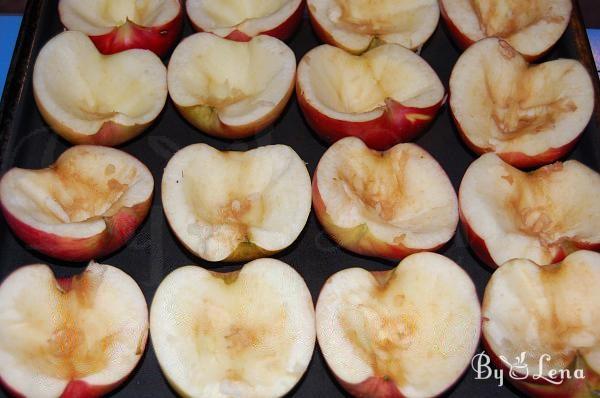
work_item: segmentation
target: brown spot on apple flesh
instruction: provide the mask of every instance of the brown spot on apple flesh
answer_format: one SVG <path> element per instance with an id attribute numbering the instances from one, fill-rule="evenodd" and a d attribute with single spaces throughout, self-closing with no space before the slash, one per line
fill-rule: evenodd
<path id="1" fill-rule="evenodd" d="M 98 288 L 102 281 L 102 274 L 93 274 L 86 272 L 73 278 L 68 290 L 62 290 L 59 285 L 50 287 L 53 296 L 52 300 L 56 303 L 55 311 L 48 325 L 40 326 L 37 331 L 50 330 L 50 335 L 44 340 L 38 340 L 40 344 L 27 347 L 25 359 L 37 373 L 65 380 L 72 380 L 79 379 L 98 372 L 105 368 L 109 360 L 109 350 L 118 337 L 114 334 L 101 335 L 99 330 L 88 330 L 90 316 L 97 317 L 102 316 L 99 310 L 97 314 L 91 315 L 89 310 L 93 307 Z M 32 318 L 30 322 L 38 322 L 38 318 Z M 100 319 L 99 324 L 105 323 Z"/>
<path id="2" fill-rule="evenodd" d="M 199 304 L 191 325 L 195 338 L 196 351 L 200 357 L 218 358 L 222 368 L 222 372 L 228 381 L 252 383 L 246 366 L 252 362 L 256 372 L 267 372 L 281 369 L 287 366 L 291 341 L 287 341 L 288 336 L 286 331 L 287 317 L 281 298 L 278 297 L 259 281 L 251 281 L 239 279 L 239 273 L 221 274 L 212 273 L 221 283 L 215 292 L 218 297 L 212 298 L 204 297 Z"/>
<path id="3" fill-rule="evenodd" d="M 29 181 L 23 185 L 26 195 L 35 201 L 46 223 L 72 223 L 85 221 L 97 217 L 110 216 L 120 199 L 137 177 L 137 171 L 134 167 L 110 163 L 106 164 L 102 158 L 90 151 L 80 151 L 76 153 L 67 153 L 55 164 L 47 169 L 32 172 L 26 177 Z M 36 191 L 43 191 L 43 196 L 38 193 L 30 194 L 28 185 L 34 186 Z"/>
<path id="4" fill-rule="evenodd" d="M 561 218 L 556 216 L 559 212 L 550 193 L 550 184 L 552 184 L 553 174 L 562 171 L 562 164 L 558 162 L 529 173 L 508 173 L 513 182 L 513 190 L 508 200 L 508 208 L 511 209 L 520 231 L 535 237 L 548 249 L 562 244 L 562 232 L 565 228 Z"/>
<path id="5" fill-rule="evenodd" d="M 485 60 L 484 64 L 485 82 L 484 86 L 491 110 L 490 117 L 497 129 L 494 138 L 500 141 L 509 141 L 526 135 L 538 133 L 552 128 L 560 118 L 562 114 L 575 112 L 577 108 L 576 104 L 570 99 L 562 97 L 560 90 L 554 89 L 555 79 L 568 74 L 572 69 L 573 65 L 563 66 L 563 70 L 552 72 L 552 78 L 544 78 L 548 70 L 546 65 L 529 65 L 524 62 L 514 62 L 511 67 L 517 69 L 504 81 L 498 82 L 494 67 Z M 507 42 L 500 40 L 499 51 L 505 57 L 511 59 L 517 56 L 516 51 L 509 46 Z"/>
<path id="6" fill-rule="evenodd" d="M 479 22 L 481 29 L 487 38 L 493 36 L 507 38 L 519 31 L 543 21 L 550 23 L 558 23 L 562 21 L 563 17 L 550 14 L 552 10 L 544 0 L 531 0 L 527 1 L 517 0 L 470 0 L 471 6 Z"/>
<path id="7" fill-rule="evenodd" d="M 371 289 L 371 300 L 357 304 L 347 303 L 340 314 L 340 323 L 345 333 L 346 337 L 352 344 L 361 358 L 372 367 L 375 376 L 390 380 L 400 386 L 404 384 L 405 367 L 410 365 L 402 362 L 402 352 L 410 347 L 418 333 L 418 312 L 411 308 L 404 295 L 394 291 L 390 287 L 393 283 L 394 273 L 378 273 L 374 276 L 378 283 Z"/>
<path id="8" fill-rule="evenodd" d="M 367 156 L 359 156 L 353 157 L 354 161 L 347 163 L 346 167 L 340 168 L 337 181 L 343 184 L 347 194 L 364 204 L 368 211 L 372 214 L 386 222 L 392 221 L 396 215 L 397 210 L 403 203 L 403 197 L 405 172 L 404 171 L 409 155 L 404 153 L 397 156 L 391 156 L 375 151 L 369 151 Z"/>

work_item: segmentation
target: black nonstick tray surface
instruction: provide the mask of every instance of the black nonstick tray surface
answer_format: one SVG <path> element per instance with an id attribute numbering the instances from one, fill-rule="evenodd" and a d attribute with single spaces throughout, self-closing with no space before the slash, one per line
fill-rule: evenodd
<path id="1" fill-rule="evenodd" d="M 149 305 L 161 280 L 169 273 L 180 266 L 194 264 L 217 271 L 237 270 L 242 264 L 216 264 L 206 262 L 189 253 L 177 240 L 169 228 L 162 210 L 160 186 L 163 170 L 171 156 L 179 149 L 194 143 L 203 142 L 222 150 L 246 150 L 270 144 L 285 144 L 291 146 L 307 164 L 312 175 L 321 156 L 327 148 L 327 144 L 319 140 L 306 124 L 293 97 L 279 122 L 254 138 L 238 141 L 222 141 L 203 134 L 184 121 L 169 100 L 162 114 L 149 130 L 120 148 L 138 158 L 148 166 L 155 178 L 155 196 L 149 216 L 130 243 L 120 251 L 98 261 L 120 267 L 131 275 L 141 287 Z M 63 30 L 57 14 L 57 0 L 29 0 L 0 107 L 0 174 L 12 167 L 39 168 L 48 166 L 70 145 L 53 133 L 43 121 L 35 105 L 32 90 L 32 72 L 36 56 L 43 45 L 52 37 Z M 337 247 L 328 237 L 311 213 L 307 226 L 293 245 L 275 257 L 293 266 L 305 279 L 315 302 L 321 287 L 331 274 L 349 267 L 361 267 L 371 270 L 388 270 L 396 263 L 358 256 Z M 579 59 L 588 67 L 596 85 L 596 112 L 576 148 L 568 157 L 579 160 L 596 170 L 600 170 L 600 120 L 597 77 L 579 10 L 576 3 L 571 25 L 555 48 L 544 60 L 562 57 Z M 452 122 L 448 107 L 444 106 L 432 126 L 417 142 L 434 156 L 444 167 L 457 190 L 465 170 L 476 157 L 462 143 Z M 14 237 L 4 220 L 0 216 L 0 281 L 20 266 L 35 263 L 48 263 L 59 277 L 81 272 L 86 264 L 60 262 L 32 251 Z M 150 340 L 140 364 L 123 386 L 111 395 L 115 397 L 168 397 L 175 396 L 160 371 Z M 289 397 L 342 397 L 346 395 L 333 379 L 317 346 L 307 373 L 291 393 Z M 420 53 L 432 66 L 446 86 L 452 69 L 460 53 L 451 41 L 441 20 L 438 29 Z M 451 242 L 441 252 L 462 266 L 475 282 L 480 298 L 492 271 L 474 258 L 459 230 Z M 470 368 L 446 395 L 454 397 L 511 397 L 520 395 L 510 387 L 498 387 L 496 380 L 478 380 Z M 320 44 L 305 17 L 300 29 L 288 43 L 295 53 L 298 61 L 310 49 Z M 183 36 L 193 34 L 187 20 Z M 0 389 L 0 396 L 6 396 L 6 392 Z"/>

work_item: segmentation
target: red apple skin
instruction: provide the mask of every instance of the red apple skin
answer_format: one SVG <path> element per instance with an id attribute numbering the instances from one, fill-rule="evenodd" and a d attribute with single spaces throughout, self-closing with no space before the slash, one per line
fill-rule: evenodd
<path id="1" fill-rule="evenodd" d="M 493 365 L 499 369 L 502 369 L 505 375 L 505 379 L 522 392 L 529 396 L 539 398 L 593 398 L 591 391 L 594 389 L 600 389 L 600 375 L 594 372 L 585 362 L 581 357 L 575 355 L 569 368 L 572 372 L 579 367 L 584 369 L 585 379 L 563 379 L 562 383 L 558 385 L 553 384 L 543 379 L 533 379 L 533 374 L 522 380 L 516 380 L 508 376 L 510 369 L 499 357 L 492 349 L 486 338 L 484 333 L 482 333 L 482 342 L 485 350 L 488 354 Z M 483 321 L 485 324 L 485 317 Z M 557 378 L 556 381 L 561 380 Z"/>
<path id="2" fill-rule="evenodd" d="M 305 1 L 304 0 L 299 3 L 297 10 L 284 21 L 276 27 L 270 30 L 258 33 L 256 36 L 261 35 L 266 35 L 271 36 L 283 41 L 288 40 L 296 31 L 301 23 L 304 10 Z M 244 42 L 250 41 L 253 37 L 237 29 L 232 30 L 225 38 L 230 40 Z M 206 31 L 190 20 L 193 29 L 199 32 L 202 32 Z"/>
<path id="3" fill-rule="evenodd" d="M 323 114 L 307 101 L 301 88 L 297 83 L 297 92 L 298 102 L 309 125 L 319 136 L 328 142 L 332 143 L 349 136 L 359 137 L 369 148 L 379 150 L 386 150 L 399 143 L 411 141 L 418 137 L 431 123 L 446 99 L 443 99 L 430 107 L 422 108 L 407 107 L 391 99 L 387 99 L 385 108 L 381 116 L 372 120 L 361 122 L 356 122 L 333 119 Z"/>
<path id="4" fill-rule="evenodd" d="M 383 377 L 377 377 L 373 376 L 358 384 L 351 384 L 343 381 L 336 377 L 341 386 L 351 395 L 356 398 L 405 398 L 398 389 L 396 385 L 391 379 L 387 379 Z"/>
<path id="5" fill-rule="evenodd" d="M 180 4 L 180 9 L 178 15 L 172 20 L 163 25 L 155 27 L 146 27 L 138 25 L 129 20 L 124 24 L 115 28 L 107 34 L 90 37 L 100 52 L 107 55 L 117 53 L 131 49 L 146 49 L 151 51 L 161 57 L 165 56 L 178 39 L 181 33 L 183 25 L 183 8 Z"/>
<path id="6" fill-rule="evenodd" d="M 77 239 L 64 237 L 42 231 L 24 223 L 8 211 L 4 205 L 0 204 L 1 209 L 6 221 L 16 236 L 28 246 L 48 256 L 62 260 L 75 262 L 87 261 L 105 256 L 117 250 L 130 240 L 137 228 L 145 218 L 148 213 L 151 201 L 151 196 L 148 200 L 131 208 L 122 208 L 113 216 L 105 217 L 106 229 L 101 233 L 92 237 Z"/>
<path id="7" fill-rule="evenodd" d="M 574 149 L 582 133 L 580 133 L 570 142 L 558 148 L 550 148 L 543 152 L 534 156 L 525 154 L 520 152 L 512 152 L 496 153 L 503 161 L 515 167 L 524 169 L 540 167 L 554 162 L 564 157 Z M 454 114 L 452 115 L 455 125 L 462 140 L 469 149 L 479 155 L 494 151 L 490 148 L 482 148 L 476 145 L 468 138 Z"/>
<path id="8" fill-rule="evenodd" d="M 471 39 L 465 34 L 454 24 L 453 20 L 449 17 L 444 5 L 444 1 L 439 1 L 439 6 L 441 15 L 455 44 L 462 50 L 466 49 L 476 41 Z"/>
<path id="9" fill-rule="evenodd" d="M 392 260 L 399 260 L 411 254 L 426 251 L 434 251 L 444 246 L 443 244 L 430 248 L 410 248 L 400 244 L 394 245 L 389 244 L 378 239 L 369 232 L 365 224 L 352 228 L 341 228 L 335 225 L 328 214 L 325 204 L 318 189 L 317 172 L 315 172 L 312 186 L 313 196 L 313 207 L 318 220 L 331 238 L 339 245 L 351 251 L 362 255 L 382 258 Z"/>

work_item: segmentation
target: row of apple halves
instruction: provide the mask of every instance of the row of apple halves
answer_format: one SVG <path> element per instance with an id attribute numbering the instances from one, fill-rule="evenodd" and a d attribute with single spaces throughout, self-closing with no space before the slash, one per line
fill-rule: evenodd
<path id="1" fill-rule="evenodd" d="M 320 159 L 312 181 L 305 163 L 292 148 L 284 145 L 270 145 L 242 152 L 222 152 L 202 143 L 190 145 L 178 151 L 168 162 L 162 178 L 162 205 L 170 226 L 181 243 L 193 253 L 207 261 L 246 261 L 271 255 L 290 246 L 304 229 L 312 207 L 325 231 L 342 247 L 359 254 L 390 259 L 400 259 L 411 253 L 436 250 L 451 240 L 461 217 L 468 242 L 480 259 L 494 268 L 514 258 L 525 258 L 541 265 L 553 264 L 577 249 L 600 250 L 600 174 L 575 160 L 554 163 L 526 173 L 506 163 L 494 153 L 485 154 L 470 164 L 462 180 L 458 197 L 448 177 L 438 162 L 426 151 L 413 143 L 398 144 L 385 152 L 370 149 L 358 138 L 348 137 L 335 142 Z M 10 229 L 28 246 L 48 256 L 67 261 L 87 261 L 108 255 L 125 245 L 148 214 L 154 192 L 154 179 L 147 167 L 134 157 L 120 150 L 104 146 L 78 145 L 67 150 L 48 168 L 36 170 L 13 168 L 0 179 L 0 206 Z"/>
<path id="2" fill-rule="evenodd" d="M 163 109 L 169 94 L 182 115 L 193 125 L 208 134 L 231 139 L 247 137 L 265 129 L 281 115 L 296 86 L 298 101 L 308 123 L 320 136 L 330 142 L 349 136 L 361 138 L 370 148 L 382 150 L 414 139 L 429 126 L 446 99 L 444 87 L 435 72 L 420 56 L 396 44 L 381 45 L 359 56 L 329 45 L 318 46 L 305 55 L 297 68 L 294 54 L 283 42 L 269 36 L 258 36 L 248 42 L 235 42 L 207 33 L 198 33 L 184 39 L 174 51 L 167 70 L 157 56 L 147 50 L 130 50 L 112 55 L 101 55 L 88 37 L 78 31 L 66 31 L 51 39 L 41 50 L 34 67 L 33 84 L 35 98 L 42 115 L 55 132 L 74 144 L 117 145 L 138 135 L 156 119 Z M 560 59 L 530 66 L 523 56 L 502 39 L 488 38 L 475 43 L 461 55 L 450 77 L 450 107 L 461 137 L 477 153 L 495 152 L 505 161 L 517 167 L 536 167 L 557 161 L 572 149 L 593 115 L 595 97 L 591 76 L 577 60 Z"/>
<path id="3" fill-rule="evenodd" d="M 526 259 L 509 260 L 492 274 L 481 306 L 472 281 L 460 266 L 442 255 L 426 252 L 411 254 L 390 271 L 369 272 L 361 268 L 349 268 L 333 274 L 322 288 L 315 308 L 305 281 L 292 267 L 278 260 L 266 258 L 251 261 L 233 273 L 218 273 L 196 266 L 180 267 L 165 277 L 155 293 L 150 310 L 138 285 L 131 277 L 116 267 L 91 262 L 81 275 L 57 280 L 48 266 L 39 264 L 22 267 L 8 276 L 0 286 L 0 314 L 3 326 L 0 330 L 0 382 L 10 392 L 19 397 L 66 397 L 99 396 L 109 393 L 126 381 L 143 356 L 149 331 L 162 374 L 177 393 L 191 397 L 282 397 L 298 383 L 310 364 L 317 339 L 326 362 L 340 385 L 354 397 L 433 397 L 441 394 L 458 381 L 470 363 L 481 338 L 496 367 L 507 370 L 507 380 L 531 396 L 591 396 L 600 386 L 599 334 L 600 310 L 600 253 L 583 250 L 568 255 L 559 265 L 540 266 Z M 480 364 L 491 369 L 489 362 Z"/>

